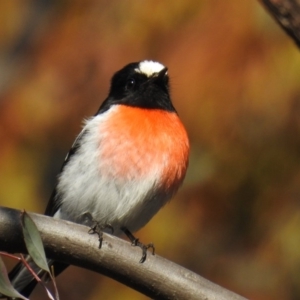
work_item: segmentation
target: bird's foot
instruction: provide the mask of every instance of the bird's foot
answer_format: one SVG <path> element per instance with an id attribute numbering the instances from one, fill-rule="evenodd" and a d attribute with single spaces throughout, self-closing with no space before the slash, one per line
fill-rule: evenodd
<path id="1" fill-rule="evenodd" d="M 102 246 L 103 238 L 103 231 L 108 228 L 111 230 L 111 234 L 115 233 L 113 227 L 109 224 L 100 224 L 99 222 L 95 221 L 93 225 L 90 228 L 88 232 L 90 234 L 97 234 L 99 239 L 99 250 Z"/>
<path id="2" fill-rule="evenodd" d="M 146 244 L 146 245 L 140 242 L 138 238 L 134 237 L 133 234 L 126 228 L 124 227 L 120 229 L 124 232 L 131 242 L 133 246 L 137 246 L 141 248 L 142 250 L 142 256 L 139 262 L 142 263 L 144 263 L 147 257 L 147 250 L 151 248 L 152 250 L 152 255 L 155 255 L 155 248 L 153 243 Z"/>

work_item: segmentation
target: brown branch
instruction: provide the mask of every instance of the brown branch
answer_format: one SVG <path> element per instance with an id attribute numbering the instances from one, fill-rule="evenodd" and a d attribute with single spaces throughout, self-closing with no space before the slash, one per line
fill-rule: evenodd
<path id="1" fill-rule="evenodd" d="M 296 43 L 299 48 L 300 46 L 300 2 L 297 0 L 260 0 L 265 7 L 273 17 L 285 31 Z"/>
<path id="2" fill-rule="evenodd" d="M 70 264 L 85 268 L 103 274 L 116 280 L 152 298 L 159 299 L 196 299 L 243 300 L 244 298 L 217 285 L 186 269 L 157 255 L 154 256 L 149 254 L 145 263 L 141 264 L 139 262 L 141 254 L 140 249 L 131 246 L 128 242 L 113 236 L 105 234 L 102 248 L 98 250 L 98 238 L 94 235 L 89 235 L 87 227 L 64 221 L 55 219 L 41 215 L 30 213 L 40 232 L 46 251 L 47 257 Z M 0 250 L 14 253 L 19 252 L 27 253 L 22 236 L 22 231 L 20 221 L 21 212 L 13 209 L 0 207 Z"/>

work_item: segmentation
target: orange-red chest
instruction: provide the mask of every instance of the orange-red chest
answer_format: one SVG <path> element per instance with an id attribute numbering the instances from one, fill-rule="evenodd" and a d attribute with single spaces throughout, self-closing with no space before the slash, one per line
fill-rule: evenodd
<path id="1" fill-rule="evenodd" d="M 110 116 L 99 128 L 101 139 L 99 147 L 101 164 L 101 174 L 115 179 L 119 178 L 123 180 L 138 180 L 153 176 L 157 177 L 158 185 L 164 188 L 175 192 L 181 183 L 185 175 L 188 163 L 189 149 L 189 143 L 186 131 L 176 113 L 161 110 L 136 108 L 122 105 L 118 105 L 114 109 Z"/>

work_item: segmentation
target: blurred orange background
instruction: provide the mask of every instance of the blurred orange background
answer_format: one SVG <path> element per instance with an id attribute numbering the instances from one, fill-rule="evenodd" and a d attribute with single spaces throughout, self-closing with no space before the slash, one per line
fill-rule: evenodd
<path id="1" fill-rule="evenodd" d="M 81 127 L 82 120 L 94 114 L 108 93 L 110 79 L 114 72 L 130 62 L 146 59 L 158 60 L 169 68 L 173 102 L 189 134 L 192 149 L 188 174 L 183 186 L 171 203 L 167 205 L 137 235 L 145 242 L 153 241 L 159 254 L 225 287 L 252 299 L 300 299 L 300 56 L 297 48 L 257 1 L 224 0 L 148 1 L 11 0 L 0 2 L 0 139 L 0 205 L 42 213 L 55 183 L 55 179 L 66 154 Z M 71 267 L 57 279 L 61 299 L 147 299 L 146 297 L 108 278 L 82 269 Z M 46 299 L 45 292 L 38 288 L 30 299 Z"/>

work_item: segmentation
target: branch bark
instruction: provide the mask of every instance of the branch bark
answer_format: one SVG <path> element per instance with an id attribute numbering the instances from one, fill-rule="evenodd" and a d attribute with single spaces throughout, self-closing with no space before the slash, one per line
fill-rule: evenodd
<path id="1" fill-rule="evenodd" d="M 187 299 L 208 300 L 212 299 L 227 300 L 243 300 L 244 298 L 215 284 L 184 268 L 157 255 L 154 256 L 149 253 L 146 262 L 142 264 L 139 263 L 141 252 L 139 248 L 133 247 L 128 242 L 105 233 L 102 248 L 98 249 L 98 239 L 96 235 L 89 235 L 87 232 L 87 227 L 66 221 L 58 220 L 42 215 L 30 213 L 40 232 L 48 258 L 52 258 L 59 261 L 74 265 L 94 271 L 112 278 L 152 298 L 159 299 Z M 0 250 L 12 253 L 21 252 L 26 254 L 26 248 L 23 240 L 20 219 L 21 212 L 13 209 L 0 207 Z"/>
<path id="2" fill-rule="evenodd" d="M 299 48 L 300 46 L 300 4 L 299 0 L 260 0 L 265 7 L 277 22 L 285 31 L 296 43 Z"/>

